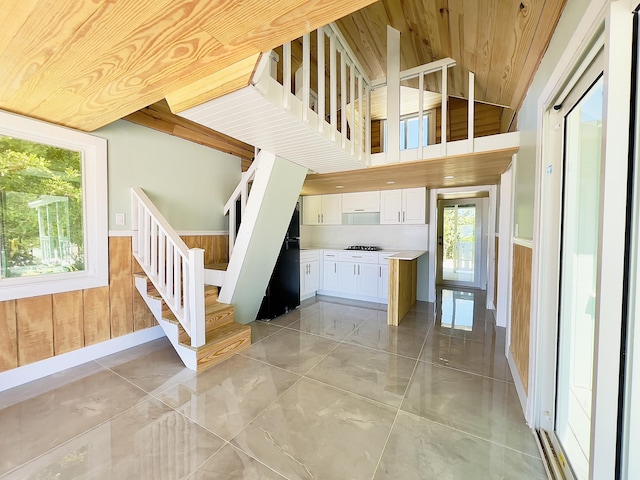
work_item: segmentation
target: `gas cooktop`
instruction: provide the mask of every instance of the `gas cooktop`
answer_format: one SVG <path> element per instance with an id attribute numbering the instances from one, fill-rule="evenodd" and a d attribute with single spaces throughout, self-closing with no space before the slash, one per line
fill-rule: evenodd
<path id="1" fill-rule="evenodd" d="M 355 245 L 351 245 L 353 246 L 349 246 L 344 250 L 350 250 L 371 251 L 377 251 L 382 250 L 382 248 L 378 246 L 371 246 Z"/>

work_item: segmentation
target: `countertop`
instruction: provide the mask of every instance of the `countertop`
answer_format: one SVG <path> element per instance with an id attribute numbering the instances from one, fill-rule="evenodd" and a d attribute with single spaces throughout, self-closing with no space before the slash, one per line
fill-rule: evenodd
<path id="1" fill-rule="evenodd" d="M 375 251 L 357 250 L 347 250 L 343 248 L 310 247 L 305 248 L 301 248 L 300 251 L 321 250 L 343 251 L 348 252 L 363 252 L 378 253 L 393 252 L 394 254 L 388 257 L 403 260 L 413 260 L 423 255 L 428 252 L 425 250 L 414 250 L 392 249 L 385 248 L 385 249 Z"/>

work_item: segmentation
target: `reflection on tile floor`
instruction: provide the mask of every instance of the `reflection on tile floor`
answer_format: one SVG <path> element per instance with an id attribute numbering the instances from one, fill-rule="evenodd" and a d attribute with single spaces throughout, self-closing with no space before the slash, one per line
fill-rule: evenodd
<path id="1" fill-rule="evenodd" d="M 545 474 L 533 436 L 526 426 L 504 354 L 504 330 L 495 326 L 492 313 L 483 309 L 485 298 L 483 292 L 440 291 L 437 306 L 419 301 L 398 328 L 386 326 L 386 312 L 380 305 L 322 297 L 306 301 L 300 308 L 270 322 L 252 324 L 253 344 L 249 349 L 198 375 L 184 369 L 169 343 L 163 338 L 0 394 L 0 478 L 5 479 L 45 478 L 192 479 L 477 479 L 510 478 L 545 479 Z"/>

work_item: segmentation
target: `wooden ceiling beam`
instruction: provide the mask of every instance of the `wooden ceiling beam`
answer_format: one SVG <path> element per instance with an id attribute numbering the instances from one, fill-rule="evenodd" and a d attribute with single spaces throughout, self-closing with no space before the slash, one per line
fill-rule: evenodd
<path id="1" fill-rule="evenodd" d="M 164 100 L 122 118 L 125 120 L 203 145 L 241 158 L 244 166 L 249 165 L 254 154 L 254 147 L 238 140 L 173 114 Z"/>

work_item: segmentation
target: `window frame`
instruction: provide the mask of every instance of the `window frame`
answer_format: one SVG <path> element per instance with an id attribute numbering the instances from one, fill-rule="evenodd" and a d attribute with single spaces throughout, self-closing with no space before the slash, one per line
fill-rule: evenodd
<path id="1" fill-rule="evenodd" d="M 435 109 L 431 109 L 423 112 L 423 118 L 428 119 L 428 135 L 423 140 L 427 140 L 427 144 L 422 147 L 427 149 L 427 147 L 435 144 L 435 122 L 431 120 L 435 119 Z M 400 116 L 400 123 L 405 122 L 405 148 L 400 147 L 400 151 L 409 150 L 414 150 L 420 148 L 420 146 L 412 148 L 407 148 L 406 145 L 408 141 L 408 137 L 406 125 L 406 122 L 411 119 L 419 119 L 419 114 L 417 113 Z M 384 118 L 382 127 L 380 130 L 380 136 L 381 152 L 387 152 L 387 136 L 386 134 L 388 126 L 388 120 Z M 401 138 L 400 142 L 402 142 Z"/>
<path id="2" fill-rule="evenodd" d="M 81 271 L 12 278 L 0 279 L 0 301 L 16 299 L 107 286 L 109 281 L 108 250 L 107 155 L 107 139 L 26 117 L 0 111 L 0 134 L 3 135 L 81 152 L 82 166 L 83 216 L 85 269 Z"/>

